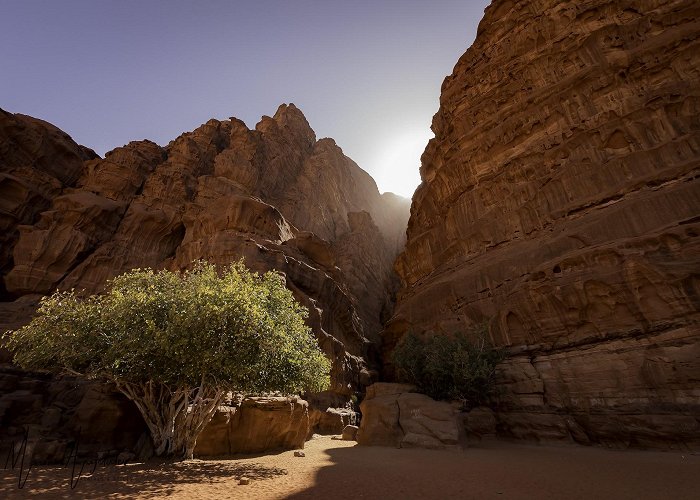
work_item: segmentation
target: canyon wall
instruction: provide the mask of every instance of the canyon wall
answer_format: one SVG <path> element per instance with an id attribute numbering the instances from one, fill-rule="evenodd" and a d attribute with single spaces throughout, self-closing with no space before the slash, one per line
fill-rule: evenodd
<path id="1" fill-rule="evenodd" d="M 394 305 L 390 298 L 398 282 L 392 264 L 404 241 L 410 201 L 387 194 L 381 196 L 372 178 L 347 157 L 331 138 L 318 140 L 301 112 L 292 104 L 281 106 L 273 117 L 264 117 L 252 131 L 241 120 L 212 120 L 163 147 L 149 141 L 132 142 L 100 157 L 46 122 L 0 111 L 0 224 L 2 228 L 0 259 L 0 332 L 28 322 L 40 297 L 60 288 L 99 292 L 107 279 L 137 267 L 185 269 L 197 258 L 224 265 L 241 258 L 255 271 L 279 270 L 295 296 L 310 312 L 309 322 L 324 352 L 332 359 L 331 388 L 327 393 L 312 395 L 311 402 L 320 408 L 343 405 L 377 377 L 379 334 Z M 21 405 L 6 393 L 0 404 L 0 417 L 18 413 Z M 8 353 L 0 348 L 0 361 L 9 362 Z M 54 397 L 46 393 L 45 404 Z M 34 408 L 40 421 L 42 410 Z"/>
<path id="2" fill-rule="evenodd" d="M 527 438 L 548 438 L 626 446 L 697 446 L 700 442 L 700 82 L 700 4 L 692 0 L 533 0 L 494 0 L 480 25 L 475 43 L 461 58 L 443 85 L 439 108 L 432 125 L 435 136 L 422 155 L 422 183 L 413 198 L 406 248 L 396 263 L 402 282 L 395 314 L 384 332 L 384 356 L 391 374 L 390 351 L 407 331 L 439 335 L 465 330 L 487 320 L 494 344 L 508 347 L 509 356 L 499 369 L 498 428 L 502 434 Z"/>

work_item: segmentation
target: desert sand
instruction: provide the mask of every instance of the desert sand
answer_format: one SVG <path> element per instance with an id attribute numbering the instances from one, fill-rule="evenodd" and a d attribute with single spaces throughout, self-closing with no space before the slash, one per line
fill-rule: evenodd
<path id="1" fill-rule="evenodd" d="M 622 451 L 574 446 L 543 446 L 497 441 L 484 441 L 463 449 L 445 451 L 375 447 L 359 447 L 354 443 L 319 436 L 307 442 L 303 457 L 295 457 L 293 450 L 258 456 L 239 456 L 213 460 L 194 460 L 178 463 L 153 461 L 123 465 L 100 466 L 92 474 L 84 472 L 75 489 L 70 489 L 70 467 L 34 467 L 23 490 L 17 490 L 18 471 L 0 470 L 0 498 L 169 498 L 192 499 L 252 498 L 268 499 L 289 498 L 379 498 L 383 499 L 400 498 L 604 499 L 696 499 L 700 493 L 700 456 L 683 452 Z M 239 484 L 241 476 L 251 479 L 248 485 Z"/>

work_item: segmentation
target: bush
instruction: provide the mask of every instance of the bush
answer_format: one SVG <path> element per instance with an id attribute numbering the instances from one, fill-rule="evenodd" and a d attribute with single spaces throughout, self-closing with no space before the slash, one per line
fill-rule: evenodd
<path id="1" fill-rule="evenodd" d="M 438 400 L 462 400 L 465 407 L 470 408 L 484 404 L 493 394 L 495 387 L 495 369 L 497 364 L 504 359 L 504 351 L 493 347 L 487 339 L 485 326 L 466 334 L 462 332 L 454 336 L 436 335 L 423 340 L 413 333 L 406 335 L 392 353 L 392 360 L 395 366 L 398 379 L 403 382 L 416 385 L 420 391 Z"/>
<path id="2" fill-rule="evenodd" d="M 280 275 L 270 272 L 261 275 L 251 272 L 240 262 L 233 264 L 220 275 L 213 265 L 200 261 L 185 273 L 136 269 L 110 281 L 104 294 L 81 298 L 72 291 L 55 293 L 42 299 L 37 315 L 28 325 L 10 334 L 8 345 L 16 362 L 24 368 L 70 372 L 111 381 L 136 404 L 148 426 L 158 455 L 192 456 L 197 438 L 229 391 L 250 393 L 273 391 L 289 393 L 324 390 L 329 384 L 330 363 L 320 350 L 316 340 L 304 322 L 307 311 L 295 301 Z"/>

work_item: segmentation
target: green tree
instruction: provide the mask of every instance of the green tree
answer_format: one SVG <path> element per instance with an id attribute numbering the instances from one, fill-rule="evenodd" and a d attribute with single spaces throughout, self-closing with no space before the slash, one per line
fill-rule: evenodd
<path id="1" fill-rule="evenodd" d="M 415 385 L 424 393 L 436 399 L 462 400 L 464 406 L 468 408 L 486 403 L 494 392 L 495 384 L 496 365 L 504 359 L 504 351 L 493 347 L 487 339 L 485 325 L 466 333 L 459 333 L 453 336 L 441 335 L 434 335 L 427 338 L 421 338 L 413 333 L 406 335 L 392 353 L 392 360 L 396 369 L 397 377 L 400 381 Z"/>
<path id="2" fill-rule="evenodd" d="M 92 378 L 107 379 L 136 404 L 149 428 L 157 455 L 192 457 L 197 437 L 230 391 L 253 393 L 277 391 L 290 394 L 302 391 L 322 391 L 329 385 L 330 362 L 322 353 L 304 319 L 309 312 L 296 302 L 279 274 L 271 272 L 261 275 L 251 272 L 240 262 L 232 264 L 220 276 L 213 265 L 200 261 L 189 271 L 183 273 L 135 269 L 108 282 L 105 293 L 82 298 L 71 291 L 58 292 L 42 299 L 37 316 L 27 325 L 5 335 L 16 362 L 25 369 L 62 370 Z"/>

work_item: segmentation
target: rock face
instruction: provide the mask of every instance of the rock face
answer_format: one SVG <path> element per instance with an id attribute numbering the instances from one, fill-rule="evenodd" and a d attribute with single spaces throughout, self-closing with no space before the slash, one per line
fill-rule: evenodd
<path id="1" fill-rule="evenodd" d="M 495 437 L 497 432 L 497 420 L 492 409 L 485 407 L 476 407 L 467 412 L 461 414 L 462 422 L 467 438 L 472 439 L 480 440 L 484 437 Z"/>
<path id="2" fill-rule="evenodd" d="M 368 387 L 366 397 L 360 405 L 363 417 L 355 438 L 360 445 L 383 446 L 410 448 L 414 447 L 440 449 L 457 445 L 459 441 L 458 413 L 456 408 L 449 403 L 436 401 L 425 395 L 412 392 L 416 389 L 411 385 L 384 383 L 377 383 Z"/>
<path id="3" fill-rule="evenodd" d="M 394 317 L 385 330 L 385 360 L 398 339 L 410 330 L 432 334 L 450 334 L 487 319 L 494 344 L 509 347 L 511 356 L 501 365 L 501 397 L 496 406 L 499 431 L 517 437 L 552 438 L 627 446 L 688 446 L 700 444 L 700 111 L 700 3 L 692 1 L 527 1 L 495 0 L 486 12 L 475 41 L 443 84 L 440 108 L 433 121 L 434 136 L 422 157 L 422 183 L 414 196 L 405 251 L 396 263 L 403 283 Z"/>
<path id="4" fill-rule="evenodd" d="M 283 397 L 252 397 L 244 399 L 238 406 L 221 408 L 199 436 L 195 450 L 196 456 L 206 456 L 227 455 L 239 453 L 256 453 L 270 450 L 303 448 L 309 432 L 310 426 L 308 403 L 300 399 Z"/>
<path id="5" fill-rule="evenodd" d="M 109 152 L 103 160 L 45 121 L 0 111 L 0 333 L 28 323 L 41 296 L 60 288 L 99 292 L 107 279 L 137 267 L 181 269 L 202 258 L 224 266 L 243 257 L 250 268 L 260 272 L 274 269 L 282 273 L 295 297 L 310 310 L 309 323 L 332 364 L 330 391 L 308 396 L 315 408 L 342 407 L 376 378 L 379 359 L 379 333 L 393 306 L 391 297 L 399 283 L 391 265 L 404 241 L 410 201 L 388 194 L 380 195 L 372 178 L 345 155 L 332 139 L 317 139 L 302 113 L 293 105 L 281 105 L 274 117 L 263 117 L 253 131 L 237 118 L 225 121 L 212 120 L 163 147 L 149 141 L 133 142 Z M 22 423 L 7 411 L 0 422 L 0 440 L 4 430 Z M 11 359 L 0 345 L 0 364 Z M 137 417 L 133 425 L 143 425 Z"/>
<path id="6" fill-rule="evenodd" d="M 22 115 L 13 115 L 0 109 L 0 157 L 2 161 L 2 168 L 0 172 L 0 271 L 4 274 L 13 267 L 12 252 L 18 237 L 17 226 L 32 223 L 40 212 L 48 208 L 54 198 L 58 196 L 64 188 L 74 185 L 82 171 L 84 161 L 98 157 L 94 152 L 74 143 L 69 136 L 50 124 L 37 119 Z M 0 283 L 0 300 L 8 301 L 7 290 Z"/>
<path id="7" fill-rule="evenodd" d="M 250 131 L 241 120 L 211 121 L 162 147 L 148 141 L 133 142 L 99 159 L 49 124 L 17 115 L 0 113 L 0 187 L 3 205 L 2 278 L 2 300 L 0 304 L 0 331 L 25 323 L 38 298 L 58 288 L 99 292 L 107 279 L 136 267 L 183 269 L 199 258 L 224 265 L 241 258 L 255 271 L 279 270 L 297 299 L 311 311 L 309 320 L 322 348 L 333 361 L 332 388 L 327 394 L 314 396 L 322 407 L 343 406 L 354 392 L 372 381 L 376 368 L 378 335 L 393 306 L 387 299 L 395 283 L 391 264 L 401 246 L 409 203 L 390 195 L 381 196 L 372 178 L 346 157 L 332 139 L 317 140 L 302 113 L 293 105 L 281 105 L 274 117 L 265 117 Z"/>
<path id="8" fill-rule="evenodd" d="M 100 384 L 71 377 L 52 377 L 46 374 L 30 373 L 4 366 L 0 371 L 0 454 L 6 457 L 13 443 L 19 447 L 26 433 L 28 449 L 34 463 L 58 462 L 64 461 L 74 452 L 80 457 L 95 457 L 98 452 L 112 458 L 127 450 L 141 451 L 147 438 L 147 429 L 135 406 L 108 384 Z"/>
<path id="9" fill-rule="evenodd" d="M 311 409 L 310 413 L 311 431 L 319 434 L 334 435 L 341 434 L 346 426 L 356 424 L 358 420 L 358 414 L 354 410 L 347 408 L 329 408 L 325 411 L 321 411 L 317 409 Z"/>

